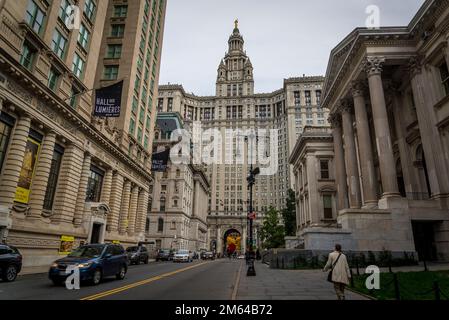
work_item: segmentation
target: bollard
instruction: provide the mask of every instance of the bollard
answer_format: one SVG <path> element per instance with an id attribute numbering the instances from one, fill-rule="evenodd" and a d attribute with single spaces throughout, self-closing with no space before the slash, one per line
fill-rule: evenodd
<path id="1" fill-rule="evenodd" d="M 359 267 L 358 258 L 356 258 L 356 265 L 357 275 L 360 276 L 360 272 Z"/>
<path id="2" fill-rule="evenodd" d="M 440 294 L 440 290 L 439 285 L 437 281 L 434 282 L 435 299 L 436 301 L 440 301 L 441 299 Z"/>
<path id="3" fill-rule="evenodd" d="M 396 273 L 393 273 L 394 286 L 395 290 L 395 294 L 396 300 L 401 300 L 400 294 L 399 283 L 398 278 Z"/>
<path id="4" fill-rule="evenodd" d="M 391 259 L 389 259 L 389 263 L 388 268 L 389 266 L 389 273 L 392 273 L 392 266 Z"/>
<path id="5" fill-rule="evenodd" d="M 428 270 L 426 259 L 424 257 L 423 261 L 424 265 L 424 271 L 427 272 Z"/>

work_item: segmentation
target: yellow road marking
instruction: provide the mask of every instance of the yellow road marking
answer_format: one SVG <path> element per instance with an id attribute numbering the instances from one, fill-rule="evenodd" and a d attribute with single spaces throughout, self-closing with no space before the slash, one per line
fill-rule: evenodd
<path id="1" fill-rule="evenodd" d="M 239 268 L 238 275 L 237 273 L 236 281 L 234 285 L 233 292 L 231 298 L 231 300 L 236 300 L 236 298 L 238 290 L 241 274 L 243 267 L 243 262 L 241 262 L 241 264 Z"/>
<path id="2" fill-rule="evenodd" d="M 144 280 L 137 282 L 121 287 L 113 289 L 93 295 L 80 299 L 81 300 L 95 300 L 99 299 L 115 294 L 134 288 L 140 286 L 168 277 L 172 276 L 176 274 L 190 270 L 201 266 L 212 262 L 204 262 L 199 264 L 198 264 L 171 272 L 160 275 Z"/>

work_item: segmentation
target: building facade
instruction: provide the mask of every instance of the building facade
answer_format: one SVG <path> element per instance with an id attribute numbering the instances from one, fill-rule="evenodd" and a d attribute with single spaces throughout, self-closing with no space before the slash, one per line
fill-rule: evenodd
<path id="1" fill-rule="evenodd" d="M 288 188 L 293 188 L 292 172 L 288 160 L 298 138 L 306 125 L 325 126 L 328 112 L 321 107 L 321 93 L 324 77 L 305 77 L 285 79 L 283 88 L 271 93 L 255 93 L 253 66 L 244 49 L 244 42 L 237 23 L 228 42 L 228 51 L 218 66 L 215 96 L 201 97 L 186 92 L 181 85 L 160 85 L 159 90 L 158 112 L 175 112 L 181 115 L 186 125 L 192 132 L 194 124 L 200 124 L 203 130 L 214 129 L 221 133 L 221 137 L 226 137 L 226 130 L 233 130 L 237 133 L 228 140 L 224 139 L 220 145 L 222 154 L 244 155 L 242 163 L 221 161 L 208 165 L 206 173 L 211 183 L 211 192 L 208 204 L 209 240 L 211 247 L 221 253 L 225 252 L 228 238 L 241 239 L 238 244 L 239 250 L 244 251 L 248 232 L 247 227 L 247 215 L 249 194 L 246 180 L 250 167 L 248 163 L 248 151 L 251 142 L 245 143 L 244 138 L 248 136 L 248 131 L 263 129 L 276 131 L 278 135 L 277 148 L 276 173 L 271 175 L 258 176 L 254 191 L 254 207 L 258 216 L 257 225 L 270 206 L 280 209 L 284 207 Z M 270 141 L 265 141 L 268 146 Z"/>
<path id="2" fill-rule="evenodd" d="M 169 159 L 167 169 L 163 172 L 153 172 L 153 181 L 150 187 L 150 203 L 149 208 L 147 238 L 155 243 L 157 249 L 184 249 L 198 252 L 202 249 L 208 249 L 207 239 L 208 233 L 207 221 L 208 211 L 207 203 L 210 192 L 210 184 L 202 168 L 191 164 L 174 164 Z M 183 122 L 178 113 L 159 113 L 155 131 L 154 152 L 162 152 L 174 144 L 170 139 L 172 131 L 184 128 Z"/>
<path id="3" fill-rule="evenodd" d="M 123 42 L 132 40 L 125 36 L 137 20 L 139 26 L 152 17 L 160 22 L 152 26 L 160 31 L 153 45 L 158 44 L 158 51 L 151 54 L 151 63 L 155 65 L 155 83 L 159 70 L 160 52 L 165 11 L 165 1 L 135 1 L 131 2 L 87 0 L 76 1 L 58 0 L 50 2 L 40 0 L 0 1 L 1 26 L 0 31 L 0 98 L 1 104 L 0 125 L 1 131 L 0 170 L 0 239 L 20 249 L 24 257 L 24 267 L 47 267 L 67 245 L 75 247 L 81 243 L 96 243 L 118 241 L 127 246 L 145 240 L 144 233 L 151 179 L 150 148 L 145 148 L 145 140 L 134 141 L 128 125 L 132 116 L 132 104 L 128 101 L 137 89 L 125 80 L 120 120 L 100 119 L 92 116 L 93 89 L 105 86 L 123 78 L 135 78 L 137 63 L 122 67 L 122 57 L 140 56 L 135 47 Z M 79 11 L 80 26 L 69 25 L 70 5 L 76 5 Z M 120 66 L 118 74 L 109 68 L 112 59 Z M 146 105 L 154 115 L 156 101 Z M 149 128 L 148 140 L 155 125 L 150 124 Z M 105 46 L 114 43 L 114 49 Z M 116 24 L 123 25 L 117 29 Z"/>
<path id="4" fill-rule="evenodd" d="M 449 91 L 449 51 L 448 47 L 449 31 L 449 5 L 447 1 L 427 0 L 408 26 L 403 27 L 372 29 L 357 28 L 332 51 L 327 71 L 323 94 L 323 107 L 330 109 L 334 148 L 334 162 L 337 191 L 338 225 L 348 235 L 342 240 L 339 233 L 338 239 L 347 250 L 362 251 L 377 251 L 388 250 L 401 255 L 405 252 L 418 253 L 420 259 L 435 260 L 449 260 L 449 159 L 448 155 Z"/>

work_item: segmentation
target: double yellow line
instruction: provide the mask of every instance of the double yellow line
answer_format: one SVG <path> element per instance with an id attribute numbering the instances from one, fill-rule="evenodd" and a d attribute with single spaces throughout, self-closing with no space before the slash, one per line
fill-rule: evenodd
<path id="1" fill-rule="evenodd" d="M 160 275 L 144 280 L 111 290 L 103 292 L 93 295 L 80 299 L 81 300 L 97 300 L 109 296 L 143 285 L 168 277 L 172 276 L 176 274 L 184 272 L 201 266 L 211 262 L 204 262 L 199 264 L 188 267 L 171 272 Z"/>

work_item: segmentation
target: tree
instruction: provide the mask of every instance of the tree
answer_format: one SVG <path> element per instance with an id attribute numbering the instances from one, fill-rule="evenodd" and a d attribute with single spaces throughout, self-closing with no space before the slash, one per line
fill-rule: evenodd
<path id="1" fill-rule="evenodd" d="M 286 206 L 282 211 L 281 213 L 283 218 L 285 230 L 285 236 L 295 236 L 297 227 L 296 222 L 296 205 L 295 192 L 291 189 L 289 189 L 288 192 L 286 202 Z"/>
<path id="2" fill-rule="evenodd" d="M 285 234 L 284 227 L 280 222 L 279 217 L 279 212 L 275 208 L 272 207 L 271 206 L 265 217 L 260 231 L 260 235 L 263 245 L 263 247 L 268 249 L 273 248 L 279 248 L 285 246 L 285 242 L 284 238 Z"/>

